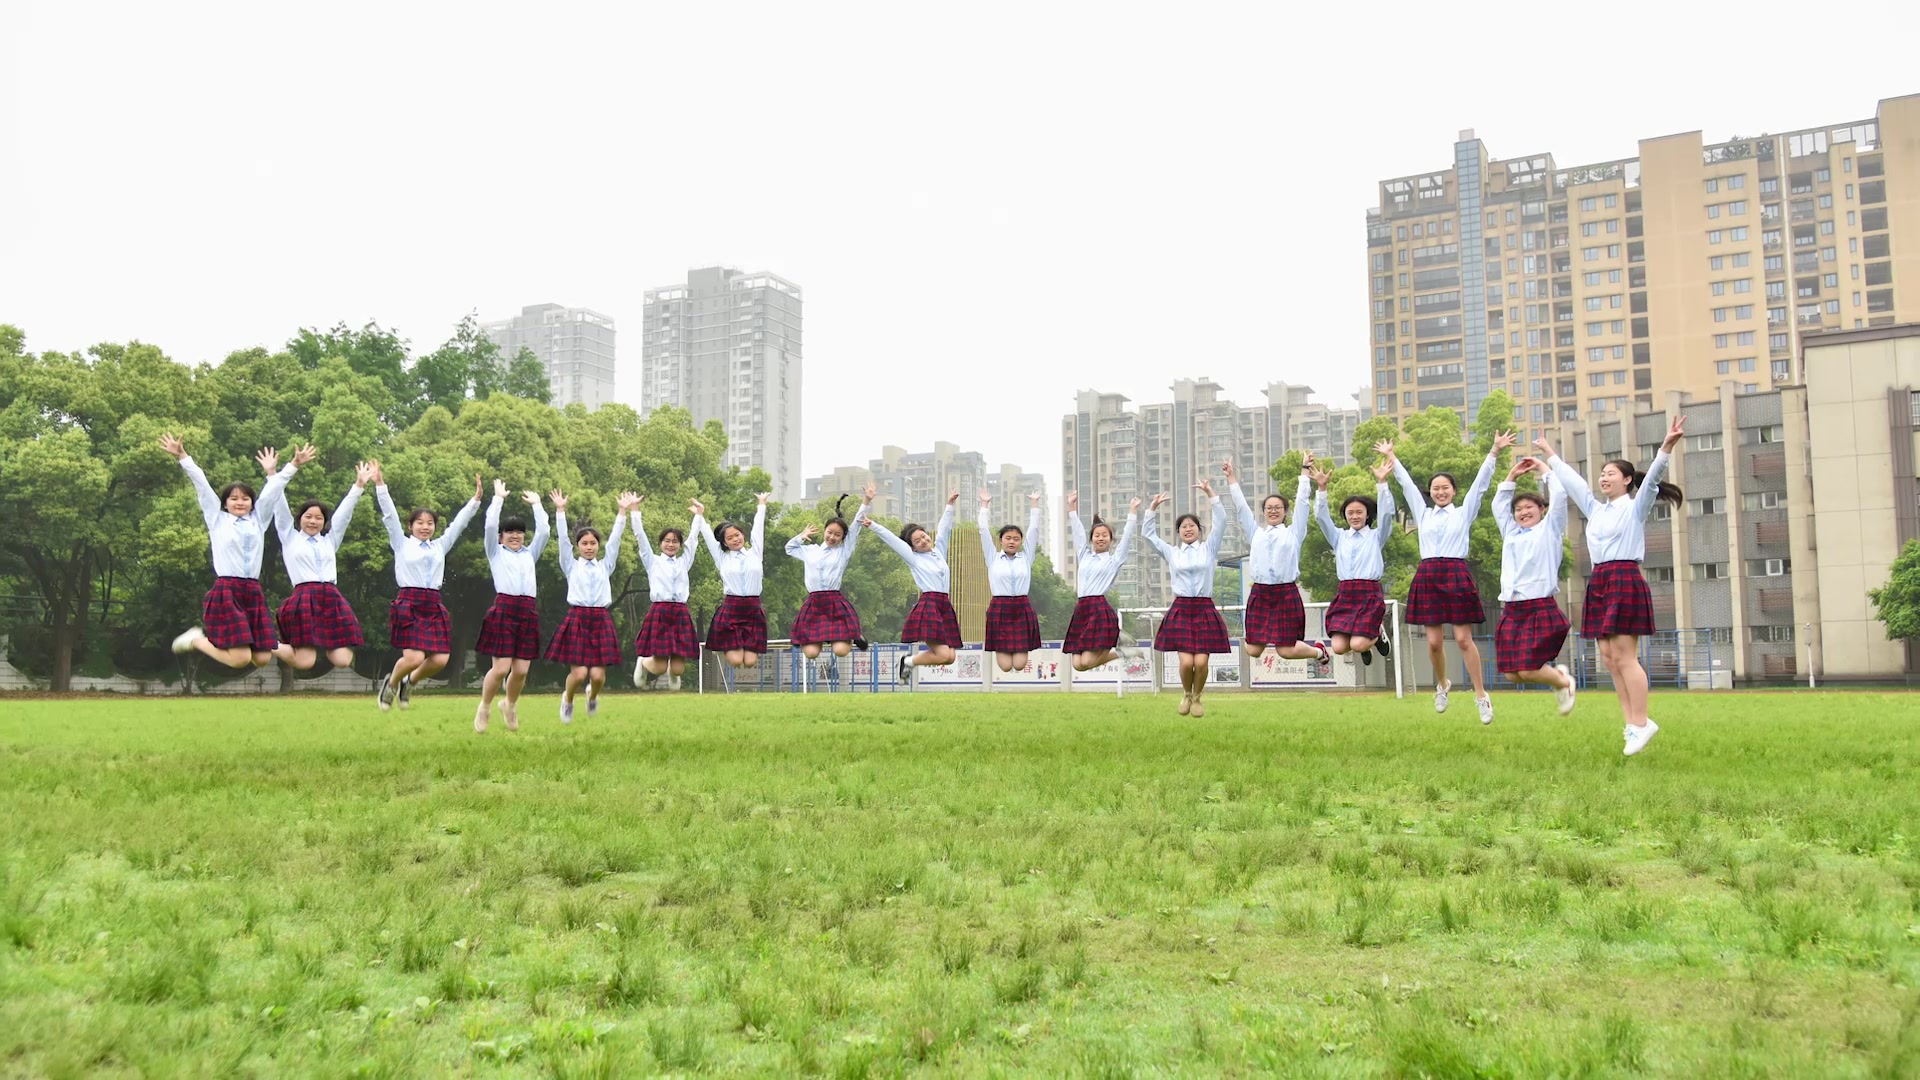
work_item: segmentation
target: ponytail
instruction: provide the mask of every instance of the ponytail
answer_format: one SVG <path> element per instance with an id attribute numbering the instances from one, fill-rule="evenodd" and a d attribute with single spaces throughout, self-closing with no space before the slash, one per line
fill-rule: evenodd
<path id="1" fill-rule="evenodd" d="M 1624 459 L 1616 459 L 1608 463 L 1628 478 L 1627 494 L 1632 495 L 1637 493 L 1646 474 L 1631 462 Z M 1676 508 L 1682 505 L 1684 498 L 1681 487 L 1661 480 L 1657 486 L 1656 498 L 1667 503 Z"/>
<path id="2" fill-rule="evenodd" d="M 837 524 L 842 530 L 843 539 L 850 534 L 850 527 L 843 515 L 843 504 L 850 495 L 842 494 L 836 499 L 832 515 L 822 524 L 822 535 L 824 539 L 826 529 Z"/>

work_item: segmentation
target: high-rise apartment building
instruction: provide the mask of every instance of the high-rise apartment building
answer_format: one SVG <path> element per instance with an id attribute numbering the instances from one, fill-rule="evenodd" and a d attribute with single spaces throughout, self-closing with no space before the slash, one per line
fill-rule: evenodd
<path id="1" fill-rule="evenodd" d="M 524 307 L 518 317 L 481 324 L 480 330 L 499 347 L 503 360 L 512 360 L 522 347 L 530 349 L 545 364 L 554 404 L 562 406 L 578 402 L 592 409 L 616 400 L 615 355 L 615 323 L 610 317 L 591 310 L 548 303 Z"/>
<path id="2" fill-rule="evenodd" d="M 641 410 L 644 415 L 665 404 L 689 409 L 697 426 L 718 419 L 730 440 L 723 465 L 764 468 L 771 477 L 776 498 L 790 500 L 801 497 L 802 292 L 798 285 L 769 273 L 712 267 L 690 270 L 686 283 L 646 290 L 643 329 Z"/>
<path id="3" fill-rule="evenodd" d="M 1312 387 L 1276 382 L 1268 385 L 1265 392 L 1268 400 L 1268 448 L 1275 458 L 1297 449 L 1328 461 L 1334 469 L 1352 462 L 1352 442 L 1354 431 L 1367 416 L 1360 408 L 1338 409 L 1310 399 Z"/>
<path id="4" fill-rule="evenodd" d="M 1530 432 L 1595 414 L 1651 410 L 1667 391 L 1714 395 L 1728 379 L 1746 393 L 1794 383 L 1802 335 L 1920 320 L 1920 94 L 1880 101 L 1875 117 L 1706 145 L 1699 131 L 1641 140 L 1635 157 L 1566 167 L 1544 152 L 1496 159 L 1470 129 L 1459 134 L 1450 167 L 1382 181 L 1378 206 L 1366 212 L 1374 413 L 1399 418 L 1431 406 L 1452 407 L 1471 419 L 1487 392 L 1504 386 L 1516 401 L 1516 423 Z"/>

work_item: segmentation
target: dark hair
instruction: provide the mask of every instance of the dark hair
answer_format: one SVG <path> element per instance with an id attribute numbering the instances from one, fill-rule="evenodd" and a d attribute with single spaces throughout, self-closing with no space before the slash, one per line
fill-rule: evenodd
<path id="1" fill-rule="evenodd" d="M 1109 532 L 1110 540 L 1114 534 L 1113 526 L 1096 514 L 1093 518 L 1088 531 L 1089 540 L 1091 540 L 1093 531 L 1104 528 Z"/>
<path id="2" fill-rule="evenodd" d="M 438 522 L 438 516 L 436 512 L 430 509 L 421 507 L 416 507 L 409 515 L 407 523 L 409 530 L 418 519 L 418 518 L 424 515 L 432 518 L 436 526 Z"/>
<path id="3" fill-rule="evenodd" d="M 1615 459 L 1606 463 L 1612 465 L 1628 478 L 1627 491 L 1629 495 L 1636 493 L 1646 473 L 1637 469 L 1631 462 L 1624 459 Z M 1678 508 L 1683 502 L 1683 491 L 1676 485 L 1663 481 L 1658 484 L 1656 498 Z"/>
<path id="4" fill-rule="evenodd" d="M 321 509 L 323 516 L 322 528 L 323 532 L 331 523 L 332 511 L 326 504 L 318 500 L 309 499 L 305 502 L 294 512 L 293 517 L 296 525 L 308 510 L 316 508 Z"/>
<path id="5" fill-rule="evenodd" d="M 1515 505 L 1524 501 L 1534 503 L 1543 515 L 1549 510 L 1549 503 L 1546 496 L 1537 492 L 1524 491 L 1514 494 L 1512 501 Z"/>
<path id="6" fill-rule="evenodd" d="M 726 551 L 726 542 L 728 530 L 740 531 L 744 549 L 749 539 L 747 532 L 736 523 L 729 521 L 723 521 L 714 531 L 715 537 L 722 549 Z"/>
<path id="7" fill-rule="evenodd" d="M 898 534 L 902 540 L 911 546 L 913 534 L 917 532 L 928 532 L 925 528 L 917 523 L 910 522 L 903 525 Z"/>
<path id="8" fill-rule="evenodd" d="M 996 534 L 996 538 L 1003 539 L 1009 531 L 1021 536 L 1024 540 L 1024 531 L 1016 524 L 1009 523 L 1001 527 Z"/>
<path id="9" fill-rule="evenodd" d="M 515 516 L 502 519 L 498 526 L 498 532 L 503 535 L 509 532 L 519 532 L 524 534 L 529 531 L 527 522 L 524 518 Z"/>
<path id="10" fill-rule="evenodd" d="M 1195 524 L 1197 529 L 1204 531 L 1204 527 L 1195 513 L 1188 512 L 1180 515 L 1176 518 L 1175 526 L 1176 534 L 1185 521 L 1192 520 Z"/>
<path id="11" fill-rule="evenodd" d="M 1447 480 L 1450 486 L 1457 490 L 1460 486 L 1452 473 L 1442 471 L 1434 473 L 1427 486 L 1431 490 L 1432 481 L 1443 478 Z"/>
<path id="12" fill-rule="evenodd" d="M 228 498 L 235 491 L 244 491 L 251 501 L 257 502 L 257 496 L 254 488 L 244 482 L 234 482 L 226 485 L 220 492 L 220 508 L 225 509 Z"/>
<path id="13" fill-rule="evenodd" d="M 658 535 L 658 542 L 664 543 L 664 540 L 670 535 L 674 537 L 680 544 L 685 545 L 685 533 L 680 529 L 676 527 L 667 527 L 662 529 Z"/>
<path id="14" fill-rule="evenodd" d="M 582 537 L 590 534 L 594 536 L 596 540 L 604 542 L 597 527 L 588 524 L 583 524 L 572 530 L 572 540 L 576 545 Z"/>
<path id="15" fill-rule="evenodd" d="M 822 524 L 822 534 L 824 539 L 825 529 L 836 524 L 840 526 L 844 537 L 850 533 L 850 527 L 843 514 L 843 504 L 850 496 L 843 494 L 836 499 L 833 514 Z"/>
<path id="16" fill-rule="evenodd" d="M 1341 505 L 1341 514 L 1344 519 L 1348 507 L 1356 503 L 1360 504 L 1367 510 L 1367 524 L 1370 528 L 1375 525 L 1378 514 L 1377 504 L 1371 496 L 1353 495 L 1344 500 Z"/>
<path id="17" fill-rule="evenodd" d="M 1266 495 L 1261 504 L 1263 512 L 1268 501 L 1277 500 L 1282 503 L 1283 511 L 1283 516 L 1289 508 L 1290 510 L 1290 502 L 1285 496 L 1277 492 Z"/>

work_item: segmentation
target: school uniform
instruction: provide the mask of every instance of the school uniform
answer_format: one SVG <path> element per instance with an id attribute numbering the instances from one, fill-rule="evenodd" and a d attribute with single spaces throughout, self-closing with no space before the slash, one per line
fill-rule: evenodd
<path id="1" fill-rule="evenodd" d="M 1155 651 L 1195 654 L 1225 653 L 1231 648 L 1224 622 L 1213 600 L 1213 585 L 1218 552 L 1225 530 L 1215 526 L 1201 542 L 1173 545 L 1158 536 L 1157 512 L 1146 512 L 1141 534 L 1167 564 L 1175 599 L 1156 634 L 1154 644 Z M 1210 499 L 1211 520 L 1217 526 L 1225 525 L 1221 500 L 1216 496 Z"/>
<path id="2" fill-rule="evenodd" d="M 839 545 L 809 544 L 797 534 L 786 543 L 786 554 L 802 561 L 808 595 L 794 619 L 789 636 L 794 645 L 821 645 L 842 641 L 850 642 L 863 636 L 857 612 L 841 591 L 841 585 L 861 531 L 856 525 L 869 509 L 864 501 Z"/>
<path id="3" fill-rule="evenodd" d="M 1421 559 L 1409 590 L 1407 618 L 1411 624 L 1423 626 L 1478 624 L 1485 621 L 1485 612 L 1467 560 L 1471 527 L 1495 466 L 1496 454 L 1488 453 L 1463 500 L 1445 507 L 1432 506 L 1403 464 L 1395 458 L 1394 472 L 1409 502 L 1409 513 L 1418 530 Z"/>
<path id="4" fill-rule="evenodd" d="M 543 507 L 529 507 L 535 522 L 535 535 L 517 551 L 499 544 L 498 528 L 504 498 L 496 495 L 491 501 L 485 516 L 483 542 L 497 596 L 483 618 L 475 650 L 490 657 L 532 661 L 541 656 L 539 621 L 536 593 L 536 572 L 538 559 L 550 537 L 548 520 Z"/>
<path id="5" fill-rule="evenodd" d="M 762 552 L 766 507 L 761 503 L 756 509 L 747 546 L 737 551 L 726 550 L 702 517 L 694 519 L 700 535 L 719 571 L 723 585 L 723 600 L 710 622 L 706 645 L 713 652 L 744 651 L 758 654 L 767 652 L 768 626 L 760 596 L 763 580 Z"/>
<path id="6" fill-rule="evenodd" d="M 1511 480 L 1498 486 L 1492 508 L 1503 537 L 1501 587 L 1502 614 L 1495 640 L 1497 670 L 1507 673 L 1528 672 L 1543 668 L 1557 660 L 1571 627 L 1560 607 L 1557 597 L 1569 503 L 1557 478 L 1549 474 L 1547 488 L 1549 507 L 1541 520 L 1531 527 L 1521 527 L 1514 519 L 1512 508 L 1517 487 Z"/>
<path id="7" fill-rule="evenodd" d="M 449 654 L 452 650 L 450 618 L 439 592 L 444 579 L 446 554 L 481 506 L 478 498 L 466 502 L 438 538 L 421 541 L 403 527 L 386 485 L 376 486 L 376 496 L 394 555 L 394 572 L 399 591 L 389 610 L 389 641 L 394 648 L 430 654 Z"/>
<path id="8" fill-rule="evenodd" d="M 625 515 L 618 515 L 609 534 L 603 538 L 602 553 L 596 560 L 576 557 L 563 507 L 555 510 L 555 528 L 560 537 L 559 562 L 567 583 L 568 612 L 547 647 L 545 659 L 570 666 L 611 667 L 621 663 L 622 658 L 610 610 L 612 599 L 611 581 L 624 537 Z"/>
<path id="9" fill-rule="evenodd" d="M 1337 526 L 1329 513 L 1327 492 L 1321 489 L 1314 498 L 1314 517 L 1336 556 L 1336 570 L 1340 585 L 1324 619 L 1328 632 L 1368 638 L 1379 638 L 1386 609 L 1381 579 L 1384 573 L 1384 549 L 1391 535 L 1395 506 L 1389 486 L 1383 481 L 1377 484 L 1375 525 L 1354 529 Z"/>
<path id="10" fill-rule="evenodd" d="M 682 542 L 680 554 L 671 557 L 654 551 L 643 524 L 640 510 L 631 512 L 633 530 L 640 544 L 642 561 L 648 575 L 649 605 L 634 643 L 635 655 L 645 657 L 675 657 L 691 660 L 699 655 L 698 636 L 687 605 L 690 587 L 689 574 L 698 549 L 693 543 Z M 691 532 L 697 536 L 705 527 L 703 517 L 695 516 Z"/>
<path id="11" fill-rule="evenodd" d="M 1587 519 L 1585 537 L 1593 567 L 1585 596 L 1581 636 L 1591 639 L 1620 635 L 1644 637 L 1656 632 L 1651 593 L 1640 566 L 1645 556 L 1646 522 L 1658 500 L 1658 485 L 1671 460 L 1664 449 L 1657 454 L 1635 493 L 1604 501 L 1595 496 L 1584 478 L 1556 454 L 1547 460 L 1553 475 L 1559 480 L 1572 504 L 1578 506 Z"/>
<path id="12" fill-rule="evenodd" d="M 1306 505 L 1312 490 L 1310 478 L 1303 472 L 1299 477 L 1294 500 L 1289 507 L 1293 522 L 1276 526 L 1266 525 L 1264 515 L 1255 511 L 1237 480 L 1230 487 L 1238 517 L 1250 544 L 1245 568 L 1252 581 L 1244 618 L 1244 640 L 1259 645 L 1290 646 L 1305 638 L 1307 617 L 1297 583 L 1301 550 L 1309 515 Z"/>
<path id="13" fill-rule="evenodd" d="M 180 463 L 193 485 L 208 533 L 215 582 L 203 598 L 202 629 L 208 642 L 220 649 L 248 647 L 257 652 L 271 652 L 278 644 L 273 618 L 258 581 L 263 562 L 265 540 L 261 524 L 261 511 L 283 497 L 284 490 L 295 469 L 290 462 L 265 482 L 249 512 L 243 516 L 229 513 L 192 456 L 182 456 Z"/>
<path id="14" fill-rule="evenodd" d="M 901 537 L 883 528 L 874 529 L 881 540 L 901 557 L 909 569 L 920 595 L 903 626 L 902 640 L 958 648 L 963 644 L 957 616 L 949 595 L 950 577 L 946 560 L 947 546 L 954 518 L 954 508 L 948 504 L 935 528 L 933 548 L 925 553 L 917 552 Z"/>
<path id="15" fill-rule="evenodd" d="M 1030 600 L 1033 541 L 1041 524 L 1041 511 L 1037 505 L 1030 507 L 1029 521 L 1021 550 L 1011 556 L 1001 549 L 991 522 L 989 508 L 982 506 L 977 517 L 991 597 L 986 614 L 984 647 L 988 652 L 1005 653 L 1030 652 L 1039 648 L 1040 636 L 1038 619 Z"/>
<path id="16" fill-rule="evenodd" d="M 1071 511 L 1068 518 L 1077 558 L 1077 601 L 1063 644 L 1063 651 L 1070 655 L 1111 650 L 1117 646 L 1120 629 L 1119 617 L 1105 596 L 1126 561 L 1139 516 L 1130 513 L 1118 541 L 1105 552 L 1094 552 L 1089 541 L 1089 533 L 1076 511 Z"/>
<path id="17" fill-rule="evenodd" d="M 364 644 L 364 636 L 356 616 L 337 587 L 337 553 L 363 490 L 353 485 L 331 515 L 326 532 L 310 535 L 299 528 L 283 492 L 272 508 L 274 526 L 279 537 L 283 560 L 293 591 L 275 613 L 280 640 L 297 647 L 310 647 L 324 652 L 339 648 L 355 648 Z"/>

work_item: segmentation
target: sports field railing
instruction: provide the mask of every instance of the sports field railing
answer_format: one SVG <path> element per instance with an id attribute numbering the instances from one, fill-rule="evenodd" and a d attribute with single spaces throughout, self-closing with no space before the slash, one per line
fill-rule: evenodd
<path id="1" fill-rule="evenodd" d="M 1735 645 L 1714 641 L 1711 628 L 1661 631 L 1640 640 L 1639 658 L 1652 688 L 1709 689 L 1731 689 Z M 1596 688 L 1613 689 L 1613 679 L 1599 656 L 1598 642 L 1579 637 L 1577 626 L 1570 634 L 1556 662 L 1567 665 L 1578 689 Z M 1549 691 L 1550 687 L 1513 683 L 1498 671 L 1493 636 L 1474 637 L 1482 658 L 1483 678 L 1487 687 L 1500 687 L 1503 691 L 1534 689 Z M 1463 660 L 1454 679 L 1457 686 L 1469 681 L 1467 668 Z M 1424 639 L 1416 635 L 1414 647 L 1425 649 Z"/>

